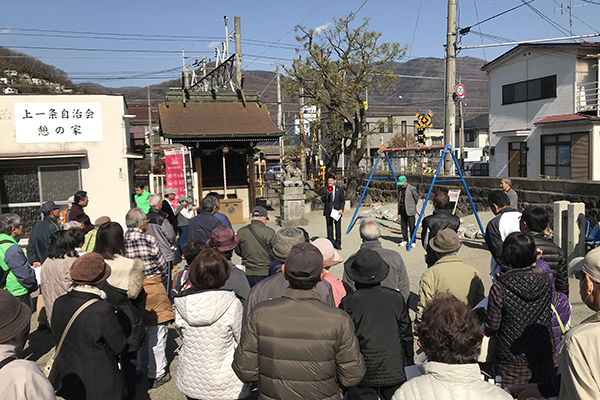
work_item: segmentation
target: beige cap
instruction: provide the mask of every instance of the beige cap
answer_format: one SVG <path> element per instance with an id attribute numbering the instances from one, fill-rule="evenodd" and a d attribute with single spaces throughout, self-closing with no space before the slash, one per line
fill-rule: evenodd
<path id="1" fill-rule="evenodd" d="M 596 282 L 600 283 L 600 247 L 592 250 L 584 257 L 578 257 L 574 259 L 570 262 L 571 273 L 581 271 L 592 278 Z"/>

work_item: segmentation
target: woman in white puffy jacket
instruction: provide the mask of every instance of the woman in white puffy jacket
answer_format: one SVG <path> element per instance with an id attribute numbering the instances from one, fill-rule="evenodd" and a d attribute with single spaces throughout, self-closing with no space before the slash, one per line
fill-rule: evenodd
<path id="1" fill-rule="evenodd" d="M 231 366 L 235 349 L 238 345 L 241 333 L 243 306 L 232 291 L 221 290 L 229 275 L 229 264 L 220 252 L 214 249 L 206 249 L 201 251 L 191 264 L 189 276 L 193 286 L 174 297 L 175 312 L 175 323 L 183 339 L 183 343 L 179 356 L 176 381 L 177 388 L 190 399 L 232 400 L 247 398 L 250 394 L 250 387 L 238 379 Z"/>
<path id="2" fill-rule="evenodd" d="M 391 400 L 451 400 L 455 399 L 468 400 L 513 400 L 512 396 L 500 388 L 481 379 L 481 373 L 476 360 L 481 350 L 481 344 L 483 336 L 478 319 L 469 307 L 453 296 L 444 295 L 436 297 L 428 303 L 423 312 L 422 321 L 416 328 L 420 346 L 427 356 L 429 361 L 422 365 L 424 371 L 423 375 L 412 379 L 403 384 L 395 393 Z"/>

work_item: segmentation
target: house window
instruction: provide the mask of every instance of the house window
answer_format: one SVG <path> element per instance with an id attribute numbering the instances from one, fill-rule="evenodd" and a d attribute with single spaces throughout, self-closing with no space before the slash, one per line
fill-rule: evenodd
<path id="1" fill-rule="evenodd" d="M 587 134 L 561 134 L 559 135 L 542 135 L 542 171 L 543 175 L 559 177 L 561 179 L 571 179 L 573 174 L 572 167 L 574 166 L 572 162 L 572 153 L 580 153 L 579 140 L 584 137 L 587 139 Z M 584 157 L 587 159 L 587 152 Z M 577 171 L 575 174 L 578 175 Z"/>
<path id="2" fill-rule="evenodd" d="M 465 132 L 465 142 L 474 142 L 475 140 L 475 133 L 473 132 Z"/>
<path id="3" fill-rule="evenodd" d="M 502 87 L 502 104 L 504 105 L 536 100 L 556 97 L 556 75 L 555 75 L 509 84 Z"/>
<path id="4" fill-rule="evenodd" d="M 388 117 L 388 123 L 387 121 L 388 127 L 388 133 L 393 133 L 394 124 L 394 120 L 393 117 Z"/>
<path id="5" fill-rule="evenodd" d="M 401 133 L 403 134 L 407 134 L 407 121 L 401 121 Z"/>
<path id="6" fill-rule="evenodd" d="M 39 207 L 45 202 L 52 200 L 59 205 L 66 205 L 68 197 L 72 195 L 81 188 L 80 168 L 79 164 L 56 165 L 34 165 L 30 162 L 20 164 L 0 165 L 0 213 L 17 213 L 23 221 L 23 236 L 27 238 L 33 226 L 40 220 Z"/>

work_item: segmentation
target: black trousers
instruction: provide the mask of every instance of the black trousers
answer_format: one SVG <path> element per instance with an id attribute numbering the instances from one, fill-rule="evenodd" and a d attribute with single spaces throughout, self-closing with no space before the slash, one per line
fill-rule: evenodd
<path id="1" fill-rule="evenodd" d="M 405 209 L 399 209 L 399 213 L 401 220 L 401 225 L 403 240 L 408 243 L 414 231 L 415 227 L 415 215 L 409 216 L 407 215 Z M 410 229 L 410 234 L 408 233 L 408 229 Z"/>
<path id="2" fill-rule="evenodd" d="M 327 237 L 335 247 L 341 247 L 341 217 L 336 221 L 332 218 L 330 216 L 326 216 Z M 335 227 L 335 239 L 334 236 L 334 225 Z"/>
<path id="3" fill-rule="evenodd" d="M 398 383 L 397 385 L 387 386 L 368 387 L 364 386 L 357 386 L 349 389 L 348 398 L 350 400 L 376 400 L 380 399 L 385 400 L 390 400 L 393 396 L 395 392 L 400 386 Z"/>

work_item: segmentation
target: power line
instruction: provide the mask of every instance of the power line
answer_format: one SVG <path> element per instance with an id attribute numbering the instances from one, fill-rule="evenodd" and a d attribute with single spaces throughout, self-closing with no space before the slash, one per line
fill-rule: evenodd
<path id="1" fill-rule="evenodd" d="M 566 35 L 571 36 L 571 35 L 568 31 L 553 20 L 531 5 L 531 0 L 528 4 L 525 0 L 521 0 L 524 4 L 525 5 L 541 17 L 552 26 L 560 32 Z"/>

